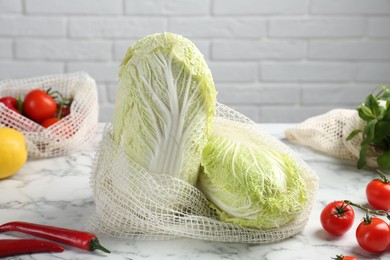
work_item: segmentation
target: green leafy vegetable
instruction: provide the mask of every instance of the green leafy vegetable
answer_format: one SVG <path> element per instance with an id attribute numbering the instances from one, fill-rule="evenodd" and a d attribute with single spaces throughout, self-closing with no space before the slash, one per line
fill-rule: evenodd
<path id="1" fill-rule="evenodd" d="M 167 33 L 151 35 L 138 41 L 134 46 L 129 48 L 121 65 L 119 75 L 119 88 L 117 92 L 113 126 L 113 137 L 115 142 L 121 145 L 132 159 L 150 172 L 166 174 L 179 178 L 191 184 L 195 184 L 197 179 L 202 151 L 207 141 L 216 107 L 216 93 L 211 73 L 202 55 L 192 42 L 178 35 Z"/>
<path id="2" fill-rule="evenodd" d="M 288 155 L 277 152 L 271 147 L 266 146 L 253 136 L 250 131 L 242 127 L 236 122 L 219 119 L 214 124 L 214 130 L 203 152 L 202 159 L 202 170 L 199 176 L 198 187 L 203 192 L 210 202 L 211 207 L 215 209 L 222 221 L 234 223 L 246 227 L 265 229 L 278 227 L 289 222 L 304 210 L 307 199 L 306 185 L 299 173 L 297 166 L 292 158 Z"/>
<path id="3" fill-rule="evenodd" d="M 382 86 L 382 88 L 376 95 L 370 94 L 366 99 L 364 103 L 359 106 L 357 110 L 360 118 L 366 122 L 364 129 L 357 129 L 351 132 L 347 139 L 347 140 L 351 140 L 359 134 L 363 134 L 363 140 L 360 145 L 361 147 L 359 158 L 357 166 L 359 169 L 364 167 L 366 164 L 366 157 L 367 151 L 370 146 L 374 146 L 376 150 L 378 150 L 380 154 L 377 159 L 378 166 L 382 169 L 390 169 L 390 89 L 386 86 Z"/>

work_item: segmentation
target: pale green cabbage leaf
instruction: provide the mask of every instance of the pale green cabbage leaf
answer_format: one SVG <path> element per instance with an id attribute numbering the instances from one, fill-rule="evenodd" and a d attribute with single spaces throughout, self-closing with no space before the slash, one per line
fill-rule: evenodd
<path id="1" fill-rule="evenodd" d="M 194 185 L 198 176 L 201 155 L 209 134 L 216 106 L 216 92 L 211 73 L 201 53 L 191 41 L 181 36 L 170 33 L 162 33 L 148 36 L 140 40 L 128 49 L 120 68 L 119 75 L 119 86 L 116 97 L 113 125 L 113 140 L 124 149 L 129 157 L 149 172 L 161 174 L 168 174 Z"/>
<path id="2" fill-rule="evenodd" d="M 214 131 L 204 149 L 201 162 L 203 169 L 199 176 L 198 186 L 208 199 L 212 208 L 214 208 L 222 221 L 233 223 L 249 228 L 266 229 L 279 227 L 292 220 L 303 211 L 307 201 L 306 183 L 299 173 L 297 165 L 291 157 L 287 154 L 280 153 L 256 139 L 252 133 L 238 123 L 228 120 L 218 119 L 214 125 Z"/>

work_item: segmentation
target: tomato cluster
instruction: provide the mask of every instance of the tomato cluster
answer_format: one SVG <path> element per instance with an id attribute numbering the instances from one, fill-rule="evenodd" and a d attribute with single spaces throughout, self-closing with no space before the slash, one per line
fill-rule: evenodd
<path id="1" fill-rule="evenodd" d="M 33 89 L 27 93 L 23 101 L 19 98 L 16 98 L 12 96 L 8 96 L 0 98 L 0 102 L 13 111 L 22 115 L 40 124 L 46 128 L 56 123 L 60 120 L 66 116 L 70 114 L 70 107 L 72 100 L 70 99 L 65 99 L 62 94 L 57 91 L 46 91 L 39 89 Z"/>
<path id="2" fill-rule="evenodd" d="M 353 205 L 366 211 L 366 215 L 359 224 L 355 233 L 356 239 L 360 247 L 368 252 L 377 253 L 383 252 L 390 248 L 390 226 L 388 222 L 378 217 L 373 217 L 368 214 L 382 215 L 390 219 L 390 183 L 386 178 L 383 173 L 379 172 L 382 178 L 370 181 L 366 187 L 366 195 L 369 203 L 375 210 L 368 209 L 361 205 L 346 200 L 342 201 L 334 201 L 325 206 L 320 215 L 320 220 L 323 227 L 329 234 L 336 236 L 340 236 L 347 232 L 352 227 L 355 217 Z"/>

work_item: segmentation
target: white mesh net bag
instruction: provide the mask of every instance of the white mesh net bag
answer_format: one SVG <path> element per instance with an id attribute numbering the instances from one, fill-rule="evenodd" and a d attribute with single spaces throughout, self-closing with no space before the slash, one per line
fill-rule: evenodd
<path id="1" fill-rule="evenodd" d="M 97 127 L 98 119 L 98 104 L 96 83 L 86 72 L 77 72 L 67 74 L 49 75 L 38 77 L 12 80 L 12 79 L 0 81 L 0 97 L 8 96 L 19 97 L 23 100 L 26 94 L 33 89 L 40 89 L 45 90 L 50 89 L 59 91 L 64 97 L 73 99 L 70 109 L 70 114 L 63 118 L 55 124 L 48 128 L 46 128 L 22 115 L 11 110 L 2 104 L 0 104 L 0 127 L 6 126 L 18 130 L 24 134 L 26 139 L 29 158 L 41 158 L 57 156 L 71 153 L 79 149 L 83 143 L 89 140 L 93 135 Z"/>
<path id="2" fill-rule="evenodd" d="M 335 109 L 323 114 L 310 118 L 299 124 L 285 131 L 285 134 L 288 139 L 299 144 L 303 145 L 337 158 L 358 161 L 360 150 L 360 145 L 364 137 L 360 134 L 348 142 L 346 139 L 354 129 L 363 129 L 365 124 L 363 120 L 359 118 L 358 112 L 356 110 L 348 109 Z M 368 148 L 366 160 L 369 167 L 377 168 L 377 164 L 376 160 L 378 153 L 371 147 Z"/>
<path id="3" fill-rule="evenodd" d="M 253 243 L 264 243 L 278 241 L 292 236 L 302 231 L 308 220 L 318 185 L 318 180 L 315 174 L 297 154 L 278 140 L 260 129 L 250 119 L 228 107 L 218 103 L 216 118 L 223 118 L 240 123 L 243 129 L 249 129 L 254 136 L 270 147 L 282 153 L 290 155 L 295 161 L 307 188 L 307 202 L 299 216 L 282 226 L 264 230 L 246 228 L 233 224 L 220 221 L 215 212 L 211 209 L 205 196 L 195 187 L 181 180 L 165 174 L 156 174 L 148 172 L 129 158 L 123 148 L 113 142 L 113 130 L 110 123 L 106 127 L 95 160 L 91 177 L 91 183 L 95 197 L 96 211 L 89 223 L 89 228 L 95 232 L 119 238 L 144 239 L 169 239 L 181 237 L 192 238 L 215 241 Z"/>

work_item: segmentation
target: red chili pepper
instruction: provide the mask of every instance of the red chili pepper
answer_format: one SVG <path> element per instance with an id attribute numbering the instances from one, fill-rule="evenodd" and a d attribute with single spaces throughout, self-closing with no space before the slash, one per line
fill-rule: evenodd
<path id="1" fill-rule="evenodd" d="M 74 230 L 51 226 L 37 224 L 24 222 L 10 222 L 4 224 L 0 226 L 0 232 L 12 231 L 16 231 L 47 239 L 55 241 L 61 243 L 77 247 L 86 250 L 93 251 L 97 249 L 110 254 L 110 251 L 102 246 L 95 235 L 87 232 Z"/>
<path id="2" fill-rule="evenodd" d="M 63 252 L 65 248 L 52 242 L 48 241 L 33 239 L 0 239 L 0 257 L 4 257 L 16 255 L 29 254 L 33 253 L 52 252 Z"/>

